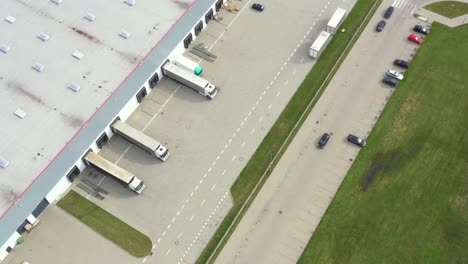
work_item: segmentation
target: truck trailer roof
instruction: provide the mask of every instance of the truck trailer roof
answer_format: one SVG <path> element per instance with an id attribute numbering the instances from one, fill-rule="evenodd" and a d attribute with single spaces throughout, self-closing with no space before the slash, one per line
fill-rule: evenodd
<path id="1" fill-rule="evenodd" d="M 329 38 L 330 38 L 331 34 L 325 31 L 322 31 L 315 41 L 313 43 L 311 47 L 312 50 L 320 51 L 324 45 L 325 45 Z"/>
<path id="2" fill-rule="evenodd" d="M 328 26 L 335 28 L 336 27 L 340 24 L 344 17 L 346 13 L 346 10 L 341 8 L 338 8 L 335 12 L 332 17 L 329 21 L 327 25 Z"/>

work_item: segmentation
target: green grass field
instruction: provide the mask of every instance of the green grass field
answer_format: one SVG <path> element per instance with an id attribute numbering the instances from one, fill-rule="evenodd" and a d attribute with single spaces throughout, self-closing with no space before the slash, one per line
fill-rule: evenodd
<path id="1" fill-rule="evenodd" d="M 361 152 L 349 172 L 298 263 L 373 263 L 468 263 L 468 73 L 468 25 L 452 29 L 436 23 L 431 27 L 431 32 L 418 51 L 404 80 L 400 83 L 368 139 L 368 144 Z"/>
<path id="2" fill-rule="evenodd" d="M 348 15 L 341 27 L 346 29 L 345 33 L 339 32 L 330 42 L 311 71 L 307 76 L 262 142 L 232 187 L 231 192 L 235 203 L 233 207 L 222 222 L 196 263 L 200 264 L 206 263 L 223 236 L 227 231 L 230 224 L 234 221 L 236 214 L 240 211 L 242 206 L 268 167 L 274 155 L 279 152 L 279 158 L 285 150 L 280 151 L 281 146 L 297 122 L 309 103 L 319 91 L 320 87 L 325 80 L 347 45 L 354 42 L 352 37 L 357 31 L 359 35 L 362 29 L 358 32 L 359 25 L 364 21 L 367 14 L 375 12 L 374 5 L 378 7 L 381 0 L 359 0 Z M 241 216 L 245 213 L 246 209 L 241 212 Z M 225 245 L 226 239 L 221 245 Z M 233 232 L 228 232 L 228 236 Z M 235 224 L 238 225 L 239 219 Z"/>
<path id="3" fill-rule="evenodd" d="M 58 206 L 66 211 L 84 223 L 134 256 L 139 257 L 144 257 L 150 253 L 152 246 L 151 240 L 146 236 L 106 211 L 96 205 L 83 197 L 74 191 L 70 191 L 64 198 L 59 201 Z"/>
<path id="4" fill-rule="evenodd" d="M 443 1 L 441 2 L 436 2 L 428 5 L 424 7 L 426 9 L 444 16 L 450 18 L 454 18 L 463 15 L 468 14 L 468 3 L 466 3 L 455 1 Z"/>

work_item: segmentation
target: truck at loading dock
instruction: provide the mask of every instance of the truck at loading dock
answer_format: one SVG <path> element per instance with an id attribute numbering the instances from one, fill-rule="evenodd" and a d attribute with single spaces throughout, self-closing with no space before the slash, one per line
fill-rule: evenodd
<path id="1" fill-rule="evenodd" d="M 201 77 L 203 74 L 203 69 L 195 62 L 181 55 L 182 56 L 177 57 L 177 58 L 174 62 L 174 64 L 196 75 Z"/>
<path id="2" fill-rule="evenodd" d="M 115 164 L 98 155 L 91 151 L 89 151 L 84 158 L 87 164 L 90 165 L 99 171 L 107 175 L 112 177 L 120 182 L 126 186 L 130 189 L 140 195 L 145 188 L 144 182 L 131 173 L 127 171 Z"/>
<path id="3" fill-rule="evenodd" d="M 212 84 L 206 80 L 168 61 L 164 65 L 162 68 L 164 74 L 169 77 L 193 89 L 199 93 L 212 99 L 217 95 L 217 88 Z"/>
<path id="4" fill-rule="evenodd" d="M 136 129 L 125 123 L 120 120 L 118 120 L 112 124 L 112 128 L 114 132 L 147 152 L 163 161 L 166 161 L 170 155 L 170 154 L 167 148 L 157 141 Z"/>

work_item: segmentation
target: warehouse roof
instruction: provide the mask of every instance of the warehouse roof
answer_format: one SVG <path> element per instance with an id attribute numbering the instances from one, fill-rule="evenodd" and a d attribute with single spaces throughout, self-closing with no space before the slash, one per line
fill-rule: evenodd
<path id="1" fill-rule="evenodd" d="M 181 1 L 137 1 L 107 1 L 85 0 L 79 1 L 43 0 L 26 0 L 22 1 L 3 1 L 0 5 L 0 41 L 0 56 L 0 103 L 2 111 L 0 137 L 0 157 L 10 162 L 6 168 L 0 168 L 0 212 L 4 214 L 0 220 L 0 230 L 15 230 L 89 146 L 90 140 L 100 133 L 111 118 L 115 116 L 129 99 L 139 89 L 141 84 L 166 58 L 175 46 L 180 42 L 212 4 L 214 0 L 201 0 L 191 5 Z M 5 242 L 11 233 L 1 231 L 0 242 Z M 190 8 L 190 14 L 182 16 Z M 107 100 L 112 95 L 113 100 Z"/>

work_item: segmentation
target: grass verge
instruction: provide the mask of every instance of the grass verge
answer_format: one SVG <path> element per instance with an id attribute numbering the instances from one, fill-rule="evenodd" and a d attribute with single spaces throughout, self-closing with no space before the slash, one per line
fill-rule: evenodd
<path id="1" fill-rule="evenodd" d="M 251 202 L 251 200 L 241 213 L 242 206 L 262 178 L 263 175 L 272 161 L 272 157 L 277 156 L 273 163 L 273 167 L 284 152 L 297 131 L 288 139 L 290 133 L 294 128 L 303 113 L 307 110 L 306 117 L 312 108 L 307 109 L 308 104 L 315 98 L 314 104 L 323 90 L 319 90 L 322 85 L 325 87 L 328 82 L 327 77 L 330 73 L 332 76 L 346 56 L 350 49 L 345 52 L 343 57 L 339 60 L 348 44 L 353 44 L 357 38 L 353 39 L 355 33 L 360 34 L 364 27 L 360 28 L 361 23 L 366 24 L 382 0 L 358 0 L 341 27 L 346 29 L 346 32 L 340 32 L 335 35 L 311 71 L 304 80 L 269 132 L 265 137 L 250 160 L 242 171 L 231 189 L 231 193 L 234 200 L 234 205 L 218 228 L 216 232 L 203 251 L 196 263 L 199 264 L 208 262 L 211 255 L 217 256 L 231 234 L 247 209 Z M 234 221 L 240 211 L 240 216 L 234 224 L 234 227 L 227 233 L 229 227 Z M 266 176 L 260 184 L 261 187 L 267 178 Z M 371 15 L 366 19 L 366 15 L 371 11 Z M 228 236 L 220 243 L 225 234 Z M 219 243 L 220 248 L 214 252 Z M 298 125 L 298 129 L 302 124 L 303 120 Z M 282 144 L 285 143 L 285 147 L 281 149 Z M 338 61 L 337 68 L 333 68 Z M 254 194 L 255 197 L 260 188 Z"/>
<path id="2" fill-rule="evenodd" d="M 468 3 L 466 3 L 455 1 L 443 1 L 439 2 L 436 2 L 428 5 L 424 7 L 426 9 L 439 14 L 446 17 L 451 18 L 453 18 L 467 14 L 468 14 Z"/>
<path id="3" fill-rule="evenodd" d="M 137 230 L 122 221 L 113 215 L 99 207 L 72 190 L 63 198 L 58 202 L 58 206 L 66 211 L 87 225 L 131 254 L 136 257 L 143 257 L 149 254 L 151 250 L 152 244 L 151 240 L 146 236 Z"/>
<path id="4" fill-rule="evenodd" d="M 369 137 L 367 146 L 361 151 L 310 241 L 298 263 L 457 263 L 468 263 L 468 253 L 466 247 L 468 243 L 468 121 L 468 74 L 468 26 L 453 28 L 434 23 L 428 36 L 412 61 L 410 68 L 394 93 Z"/>

